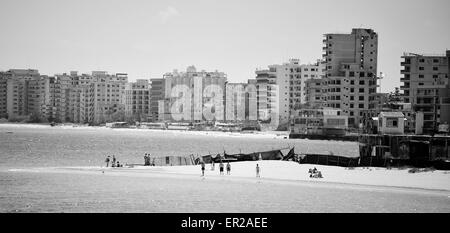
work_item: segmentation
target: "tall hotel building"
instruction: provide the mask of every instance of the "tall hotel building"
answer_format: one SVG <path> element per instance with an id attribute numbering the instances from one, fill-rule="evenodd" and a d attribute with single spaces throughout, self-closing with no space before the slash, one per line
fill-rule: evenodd
<path id="1" fill-rule="evenodd" d="M 125 86 L 128 81 L 128 75 L 123 73 L 118 73 L 114 75 L 107 74 L 107 72 L 101 71 L 92 71 L 93 80 L 93 84 L 94 112 L 94 123 L 100 123 L 123 120 L 123 113 L 125 110 L 124 100 L 123 99 L 125 90 Z"/>
<path id="2" fill-rule="evenodd" d="M 445 55 L 429 55 L 409 53 L 404 53 L 401 64 L 402 68 L 401 73 L 404 76 L 399 80 L 403 83 L 400 88 L 404 94 L 404 102 L 411 103 L 413 110 L 416 114 L 415 119 L 407 124 L 410 127 L 415 127 L 415 123 L 419 121 L 423 122 L 418 133 L 431 133 L 437 131 L 439 124 L 450 123 L 450 95 L 449 76 L 450 50 L 447 50 Z"/>
<path id="3" fill-rule="evenodd" d="M 35 119 L 46 120 L 51 116 L 51 93 L 50 89 L 51 77 L 41 76 L 37 70 L 14 69 L 0 73 L 0 115 L 6 118 L 14 120 L 14 119 L 21 120 L 33 116 Z"/>
<path id="4" fill-rule="evenodd" d="M 200 71 L 199 73 L 194 66 L 189 66 L 185 72 L 180 72 L 176 71 L 164 74 L 165 96 L 164 100 L 160 100 L 158 106 L 158 114 L 159 120 L 168 121 L 198 122 L 206 120 L 214 120 L 223 121 L 225 117 L 224 102 L 225 101 L 224 94 L 227 77 L 225 73 L 216 71 L 212 72 Z"/>
<path id="5" fill-rule="evenodd" d="M 150 100 L 150 112 L 151 116 L 149 120 L 153 122 L 159 121 L 159 101 L 164 100 L 165 94 L 165 79 L 161 78 L 157 79 L 151 79 Z"/>
<path id="6" fill-rule="evenodd" d="M 273 117 L 278 115 L 278 124 L 281 125 L 288 124 L 290 119 L 291 111 L 295 109 L 300 109 L 306 102 L 306 81 L 312 78 L 317 78 L 323 76 L 323 64 L 319 62 L 315 64 L 304 65 L 300 64 L 300 59 L 290 59 L 289 62 L 281 65 L 269 65 L 267 69 L 262 69 L 256 70 L 257 102 L 257 112 L 258 120 L 274 120 Z"/>
<path id="7" fill-rule="evenodd" d="M 323 99 L 328 107 L 338 108 L 342 109 L 342 114 L 348 116 L 348 125 L 356 127 L 370 117 L 376 114 L 375 111 L 376 105 L 375 97 L 377 85 L 377 60 L 378 34 L 371 29 L 359 29 L 353 29 L 350 34 L 325 34 L 323 51 L 323 55 L 325 66 L 325 73 L 322 90 Z"/>
<path id="8" fill-rule="evenodd" d="M 144 79 L 137 79 L 136 82 L 127 83 L 125 86 L 124 96 L 125 112 L 125 118 L 126 120 L 147 121 L 151 115 L 150 110 L 150 84 L 148 80 Z"/>
<path id="9" fill-rule="evenodd" d="M 11 75 L 11 73 L 5 72 L 0 72 L 0 119 L 3 118 L 7 119 L 8 118 L 7 109 L 7 81 L 8 79 Z"/>
<path id="10" fill-rule="evenodd" d="M 248 84 L 242 83 L 226 83 L 225 96 L 225 120 L 228 122 L 232 122 L 257 121 L 257 91 L 256 86 L 253 80 L 249 80 Z"/>

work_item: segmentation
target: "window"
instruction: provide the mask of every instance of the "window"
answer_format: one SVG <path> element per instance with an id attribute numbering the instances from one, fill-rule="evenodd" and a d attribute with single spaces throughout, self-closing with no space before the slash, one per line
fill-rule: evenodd
<path id="1" fill-rule="evenodd" d="M 424 67 L 419 67 L 419 70 L 424 70 Z"/>
<path id="2" fill-rule="evenodd" d="M 354 101 L 352 100 L 354 100 L 354 96 L 350 96 L 350 100 Z"/>
<path id="3" fill-rule="evenodd" d="M 350 92 L 353 93 L 354 93 L 354 88 L 350 88 Z"/>
<path id="4" fill-rule="evenodd" d="M 433 67 L 433 71 L 438 71 L 438 67 Z"/>
<path id="5" fill-rule="evenodd" d="M 439 63 L 439 59 L 433 59 L 433 63 Z"/>
<path id="6" fill-rule="evenodd" d="M 364 80 L 360 80 L 359 83 L 359 85 L 365 85 L 365 84 Z"/>
<path id="7" fill-rule="evenodd" d="M 398 119 L 396 118 L 387 118 L 386 121 L 386 127 L 391 128 L 398 128 Z"/>
<path id="8" fill-rule="evenodd" d="M 424 85 L 424 83 L 420 83 L 417 85 L 422 86 Z"/>
<path id="9" fill-rule="evenodd" d="M 420 64 L 421 63 L 425 62 L 425 60 L 423 59 L 419 59 Z"/>
<path id="10" fill-rule="evenodd" d="M 359 88 L 359 93 L 364 93 L 364 88 Z"/>
<path id="11" fill-rule="evenodd" d="M 424 78 L 424 75 L 419 75 L 419 78 Z"/>
<path id="12" fill-rule="evenodd" d="M 364 104 L 359 104 L 359 106 L 357 106 L 361 109 L 362 109 L 364 108 Z"/>
<path id="13" fill-rule="evenodd" d="M 359 96 L 359 100 L 362 101 L 364 100 L 364 96 Z"/>

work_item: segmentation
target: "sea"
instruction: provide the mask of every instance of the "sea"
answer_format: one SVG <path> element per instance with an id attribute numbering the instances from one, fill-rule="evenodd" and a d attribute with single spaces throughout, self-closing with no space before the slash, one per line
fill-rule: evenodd
<path id="1" fill-rule="evenodd" d="M 322 141 L 298 139 L 287 139 L 283 136 L 272 134 L 249 134 L 214 132 L 190 132 L 136 129 L 114 129 L 98 127 L 53 127 L 42 125 L 24 125 L 0 124 L 0 212 L 189 212 L 357 212 L 450 212 L 450 197 L 440 192 L 426 191 L 412 191 L 408 189 L 387 189 L 383 191 L 358 188 L 342 185 L 337 188 L 335 184 L 315 186 L 309 183 L 295 182 L 282 182 L 246 179 L 239 180 L 219 179 L 202 179 L 196 176 L 180 177 L 173 176 L 135 177 L 128 177 L 70 173 L 17 172 L 17 169 L 57 167 L 102 166 L 107 155 L 114 155 L 123 164 L 143 164 L 145 152 L 155 156 L 173 156 L 204 155 L 215 153 L 243 153 L 295 147 L 295 153 L 311 153 L 332 154 L 353 157 L 358 156 L 358 145 L 354 142 Z"/>

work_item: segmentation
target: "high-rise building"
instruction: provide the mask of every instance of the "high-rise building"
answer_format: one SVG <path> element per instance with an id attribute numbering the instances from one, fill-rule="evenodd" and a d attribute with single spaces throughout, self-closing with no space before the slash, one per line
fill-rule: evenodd
<path id="1" fill-rule="evenodd" d="M 8 118 L 7 109 L 7 81 L 11 74 L 7 72 L 0 72 L 0 118 L 4 118 L 6 119 Z"/>
<path id="2" fill-rule="evenodd" d="M 103 71 L 93 71 L 92 74 L 94 87 L 94 123 L 96 124 L 114 121 L 120 121 L 124 120 L 124 112 L 125 108 L 124 101 L 124 96 L 125 86 L 128 81 L 128 75 L 123 73 L 118 73 L 114 75 L 107 74 L 107 72 Z"/>
<path id="3" fill-rule="evenodd" d="M 312 78 L 310 79 L 305 81 L 305 96 L 306 94 L 305 101 L 307 106 L 311 108 L 319 108 L 327 106 L 323 98 L 322 89 L 323 83 L 322 85 L 323 79 L 321 78 Z"/>
<path id="4" fill-rule="evenodd" d="M 137 79 L 136 82 L 127 83 L 125 86 L 124 96 L 125 112 L 125 120 L 135 120 L 140 122 L 145 121 L 146 123 L 151 115 L 150 108 L 150 85 L 148 80 L 144 79 Z"/>
<path id="5" fill-rule="evenodd" d="M 51 106 L 50 83 L 53 78 L 46 76 L 41 76 L 37 70 L 13 69 L 2 74 L 2 84 L 6 84 L 6 95 L 3 94 L 0 102 L 3 103 L 1 107 L 4 109 L 4 104 L 6 101 L 6 114 L 10 120 L 18 120 L 29 119 L 39 121 L 47 121 L 51 115 Z M 4 111 L 2 111 L 4 116 Z"/>
<path id="6" fill-rule="evenodd" d="M 290 108 L 295 110 L 300 109 L 307 104 L 307 96 L 308 92 L 307 83 L 310 80 L 321 80 L 324 74 L 325 69 L 324 64 L 321 60 L 317 60 L 317 62 L 313 64 L 304 64 L 300 65 L 300 74 L 296 75 L 293 75 L 293 81 L 291 78 L 290 97 Z"/>
<path id="7" fill-rule="evenodd" d="M 312 78 L 320 78 L 323 74 L 323 64 L 319 61 L 314 64 L 300 64 L 300 59 L 290 59 L 288 63 L 284 63 L 281 65 L 269 65 L 267 69 L 262 69 L 256 70 L 257 96 L 258 119 L 264 121 L 271 119 L 269 121 L 277 120 L 278 122 L 272 125 L 286 125 L 289 121 L 292 110 L 301 108 L 306 102 L 306 81 Z"/>
<path id="8" fill-rule="evenodd" d="M 257 121 L 256 90 L 256 85 L 250 82 L 246 84 L 244 83 L 226 83 L 225 94 L 225 120 L 229 122 Z"/>
<path id="9" fill-rule="evenodd" d="M 449 89 L 449 71 L 450 50 L 444 55 L 432 55 L 408 53 L 404 53 L 401 64 L 402 68 L 401 73 L 403 76 L 400 80 L 403 84 L 400 88 L 404 94 L 404 102 L 411 103 L 414 112 L 423 114 L 423 130 L 419 130 L 425 133 L 431 133 L 437 131 L 439 124 L 444 123 L 450 123 L 450 110 L 447 106 Z"/>
<path id="10" fill-rule="evenodd" d="M 267 69 L 259 69 L 255 71 L 256 75 L 257 97 L 257 104 L 258 120 L 270 122 L 275 127 L 289 123 L 290 115 L 290 110 L 293 104 L 289 103 L 291 99 L 290 82 L 294 82 L 294 79 L 297 80 L 301 72 L 300 64 L 298 59 L 290 59 L 289 63 L 285 63 L 281 65 L 269 65 Z"/>
<path id="11" fill-rule="evenodd" d="M 72 71 L 68 74 L 66 73 L 54 75 L 57 77 L 53 85 L 54 87 L 53 94 L 54 98 L 53 103 L 53 117 L 56 122 L 92 123 L 94 118 L 94 95 L 93 76 L 86 74 L 79 75 L 77 71 Z"/>
<path id="12" fill-rule="evenodd" d="M 189 66 L 185 72 L 180 72 L 176 71 L 164 74 L 164 91 L 165 97 L 163 101 L 159 101 L 158 110 L 159 119 L 163 120 L 193 122 L 208 121 L 223 121 L 225 117 L 224 104 L 225 99 L 224 94 L 227 77 L 225 73 L 216 71 L 212 72 L 207 72 L 203 70 L 198 72 L 194 66 Z"/>
<path id="13" fill-rule="evenodd" d="M 324 75 L 322 94 L 327 107 L 340 108 L 343 114 L 348 116 L 349 126 L 357 127 L 361 123 L 373 116 L 378 115 L 375 111 L 376 100 L 375 99 L 377 85 L 377 62 L 378 34 L 371 29 L 359 29 L 353 29 L 350 34 L 325 34 L 323 51 L 323 55 L 325 67 L 325 77 Z"/>
<path id="14" fill-rule="evenodd" d="M 151 79 L 150 101 L 150 108 L 151 116 L 150 121 L 155 122 L 159 120 L 159 101 L 163 101 L 165 96 L 165 80 L 161 78 L 159 79 Z"/>

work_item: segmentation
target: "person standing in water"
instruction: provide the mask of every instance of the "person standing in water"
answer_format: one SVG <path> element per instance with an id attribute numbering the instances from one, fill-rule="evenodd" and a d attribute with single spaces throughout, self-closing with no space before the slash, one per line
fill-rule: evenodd
<path id="1" fill-rule="evenodd" d="M 260 168 L 258 163 L 256 166 L 256 177 L 259 178 L 260 178 Z"/>
<path id="2" fill-rule="evenodd" d="M 110 160 L 110 156 L 108 155 L 105 161 L 106 163 L 106 167 L 110 166 L 109 165 Z"/>
<path id="3" fill-rule="evenodd" d="M 226 170 L 227 168 L 227 175 L 230 175 L 231 170 L 231 166 L 229 162 L 227 164 Z"/>

